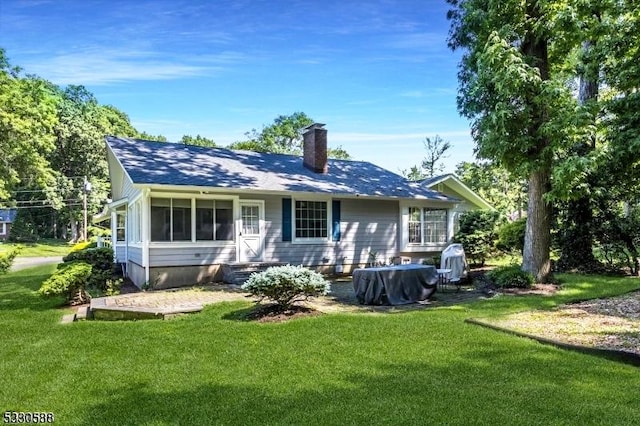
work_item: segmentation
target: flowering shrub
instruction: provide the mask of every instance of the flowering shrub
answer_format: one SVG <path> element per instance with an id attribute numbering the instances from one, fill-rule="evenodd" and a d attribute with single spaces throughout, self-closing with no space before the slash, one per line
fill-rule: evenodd
<path id="1" fill-rule="evenodd" d="M 294 302 L 308 299 L 310 297 L 324 295 L 330 291 L 330 283 L 324 279 L 322 275 L 301 266 L 295 266 L 287 265 L 285 266 L 270 267 L 264 272 L 252 274 L 250 278 L 242 285 L 243 289 L 262 299 L 268 299 L 274 301 L 281 309 L 285 310 L 291 306 Z"/>

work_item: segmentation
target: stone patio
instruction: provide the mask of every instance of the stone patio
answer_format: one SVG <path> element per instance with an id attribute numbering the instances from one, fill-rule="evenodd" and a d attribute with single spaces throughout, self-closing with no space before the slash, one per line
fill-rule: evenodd
<path id="1" fill-rule="evenodd" d="M 91 310 L 94 318 L 108 320 L 137 319 L 163 319 L 182 314 L 201 311 L 205 305 L 228 301 L 251 301 L 255 300 L 250 294 L 241 290 L 239 286 L 224 284 L 213 284 L 208 286 L 200 287 L 132 293 L 115 296 L 91 299 Z M 459 292 L 455 286 L 439 288 L 432 299 L 422 302 L 398 306 L 380 306 L 360 305 L 356 299 L 350 277 L 332 280 L 330 295 L 312 299 L 303 304 L 325 313 L 350 312 L 399 312 L 460 303 L 488 297 L 474 288 L 462 286 Z"/>

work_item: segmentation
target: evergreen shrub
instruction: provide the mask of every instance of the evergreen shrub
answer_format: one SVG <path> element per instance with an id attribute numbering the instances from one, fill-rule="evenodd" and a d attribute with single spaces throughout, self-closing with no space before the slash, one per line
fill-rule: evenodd
<path id="1" fill-rule="evenodd" d="M 496 287 L 501 288 L 530 288 L 533 284 L 535 280 L 532 274 L 523 271 L 519 265 L 510 265 L 497 268 L 487 273 L 487 277 L 491 280 Z"/>

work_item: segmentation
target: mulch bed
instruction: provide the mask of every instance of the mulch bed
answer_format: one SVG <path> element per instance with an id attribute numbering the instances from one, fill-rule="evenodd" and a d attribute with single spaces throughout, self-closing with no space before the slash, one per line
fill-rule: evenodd
<path id="1" fill-rule="evenodd" d="M 254 321 L 262 323 L 278 322 L 282 322 L 294 319 L 305 317 L 322 315 L 322 312 L 316 310 L 308 307 L 298 305 L 294 305 L 288 309 L 283 311 L 278 305 L 272 304 L 265 305 L 258 305 L 245 314 L 245 320 Z"/>

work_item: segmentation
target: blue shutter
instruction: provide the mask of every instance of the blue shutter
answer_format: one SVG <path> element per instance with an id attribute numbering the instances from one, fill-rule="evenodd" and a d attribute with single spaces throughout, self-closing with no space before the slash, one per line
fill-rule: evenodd
<path id="1" fill-rule="evenodd" d="M 340 241 L 341 237 L 340 223 L 341 221 L 341 211 L 340 213 L 341 202 L 338 200 L 332 200 L 332 241 Z"/>
<path id="2" fill-rule="evenodd" d="M 292 210 L 291 206 L 293 201 L 289 198 L 282 198 L 282 241 L 292 241 L 292 218 L 291 216 Z"/>

